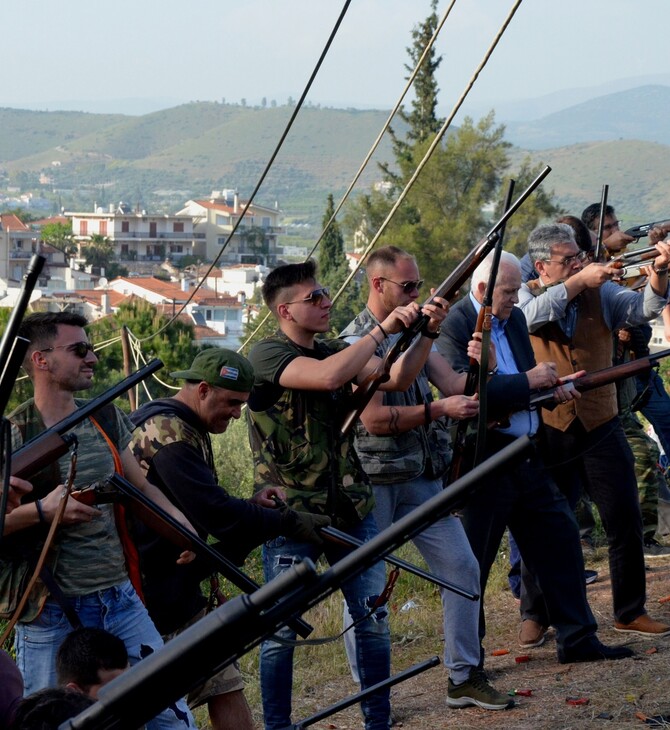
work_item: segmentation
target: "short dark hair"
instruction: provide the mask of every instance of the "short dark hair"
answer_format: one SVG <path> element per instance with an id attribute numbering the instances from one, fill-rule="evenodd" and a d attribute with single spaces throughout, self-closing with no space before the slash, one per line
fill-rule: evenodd
<path id="1" fill-rule="evenodd" d="M 34 344 L 46 344 L 57 337 L 58 333 L 58 326 L 63 325 L 79 327 L 84 327 L 88 324 L 88 320 L 81 315 L 70 312 L 43 312 L 31 314 L 23 319 L 18 330 L 18 336 L 23 337 L 29 340 Z"/>
<path id="2" fill-rule="evenodd" d="M 566 215 L 557 219 L 555 223 L 563 223 L 570 226 L 573 230 L 575 235 L 575 240 L 580 249 L 588 253 L 593 249 L 594 245 L 588 228 L 584 222 L 575 216 L 571 215 Z"/>
<path id="3" fill-rule="evenodd" d="M 100 683 L 99 670 L 125 669 L 128 664 L 128 655 L 124 642 L 117 636 L 103 629 L 88 627 L 81 627 L 71 632 L 64 640 L 57 651 L 56 662 L 57 680 L 59 685 L 65 685 L 73 681 L 86 693 L 94 685 Z"/>
<path id="4" fill-rule="evenodd" d="M 302 263 L 284 265 L 276 268 L 269 273 L 262 287 L 262 293 L 263 299 L 267 306 L 273 311 L 275 311 L 277 297 L 281 290 L 292 287 L 305 281 L 314 280 L 316 273 L 316 263 L 312 258 Z"/>
<path id="5" fill-rule="evenodd" d="M 81 713 L 95 702 L 91 697 L 71 689 L 60 687 L 42 689 L 25 697 L 19 702 L 12 727 L 16 730 L 57 730 L 63 722 Z"/>
<path id="6" fill-rule="evenodd" d="M 601 203 L 593 203 L 585 208 L 581 216 L 581 220 L 587 227 L 590 230 L 596 231 L 600 217 L 601 209 Z M 615 210 L 612 205 L 607 204 L 605 208 L 605 216 L 615 216 Z"/>

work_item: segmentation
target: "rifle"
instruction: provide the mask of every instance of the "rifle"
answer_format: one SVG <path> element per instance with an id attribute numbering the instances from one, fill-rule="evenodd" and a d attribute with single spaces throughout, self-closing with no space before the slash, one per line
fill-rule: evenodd
<path id="1" fill-rule="evenodd" d="M 648 235 L 651 230 L 656 227 L 670 228 L 670 220 L 665 220 L 652 222 L 632 227 L 624 231 L 625 234 L 634 238 L 639 239 Z"/>
<path id="2" fill-rule="evenodd" d="M 594 261 L 599 262 L 601 258 L 603 245 L 604 223 L 606 212 L 608 193 L 608 185 L 604 184 L 602 190 L 602 194 L 601 198 L 599 222 L 597 236 L 596 245 L 594 255 Z"/>
<path id="3" fill-rule="evenodd" d="M 536 390 L 531 396 L 530 401 L 531 406 L 540 406 L 547 405 L 553 401 L 553 397 L 558 387 L 573 389 L 581 393 L 633 376 L 649 372 L 653 367 L 657 367 L 660 360 L 670 355 L 670 348 L 660 352 L 586 374 L 579 378 L 567 381 L 559 386 L 554 386 L 550 388 Z"/>
<path id="4" fill-rule="evenodd" d="M 449 301 L 453 300 L 461 287 L 496 244 L 499 237 L 499 231 L 549 173 L 551 168 L 546 166 L 501 217 L 488 233 L 466 256 L 463 260 L 439 286 L 433 295 L 425 301 L 424 305 L 432 302 L 435 297 L 441 297 Z M 425 326 L 430 317 L 422 313 L 395 341 L 376 370 L 360 383 L 350 400 L 350 407 L 343 420 L 340 430 L 342 435 L 348 433 L 381 384 L 389 380 L 391 367 L 398 357 L 406 351 Z"/>
<path id="5" fill-rule="evenodd" d="M 206 616 L 168 643 L 160 650 L 148 656 L 102 688 L 95 704 L 60 725 L 59 730 L 130 730 L 141 726 L 173 702 L 269 637 L 292 616 L 316 604 L 338 589 L 341 584 L 364 571 L 448 513 L 477 487 L 482 480 L 494 478 L 497 471 L 508 466 L 511 461 L 523 458 L 532 444 L 527 437 L 521 437 L 482 463 L 464 476 L 319 575 L 310 559 L 298 563 L 250 595 L 237 596 Z"/>
<path id="6" fill-rule="evenodd" d="M 66 433 L 71 429 L 161 368 L 164 364 L 158 359 L 154 359 L 137 371 L 76 410 L 53 426 L 28 441 L 12 454 L 11 474 L 28 480 L 44 468 L 55 461 L 67 452 L 72 442 L 72 436 Z"/>
<path id="7" fill-rule="evenodd" d="M 151 529 L 183 550 L 191 550 L 208 562 L 210 566 L 247 594 L 258 590 L 259 585 L 240 570 L 226 557 L 196 534 L 188 530 L 121 475 L 115 473 L 105 481 L 104 485 L 96 484 L 72 494 L 73 498 L 89 505 L 117 501 L 121 495 L 128 501 L 134 514 Z M 313 631 L 313 627 L 301 618 L 288 620 L 287 625 L 303 638 L 307 637 Z"/>

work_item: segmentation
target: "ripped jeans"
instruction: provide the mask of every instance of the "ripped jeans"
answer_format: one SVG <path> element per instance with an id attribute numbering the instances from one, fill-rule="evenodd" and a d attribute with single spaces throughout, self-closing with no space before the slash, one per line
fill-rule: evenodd
<path id="1" fill-rule="evenodd" d="M 271 641 L 264 641 L 261 647 L 260 660 L 261 692 L 266 730 L 278 730 L 291 725 L 291 708 L 293 648 Z M 387 606 L 383 605 L 354 628 L 357 659 L 363 689 L 388 678 L 390 671 L 390 639 Z M 264 544 L 263 551 L 265 581 L 271 580 L 300 559 L 307 557 L 315 561 L 323 553 L 330 564 L 336 562 L 349 551 L 337 545 L 327 544 L 321 548 L 313 544 L 296 542 L 283 536 Z M 383 591 L 385 584 L 385 564 L 381 562 L 340 586 L 354 621 L 367 615 L 375 600 Z M 390 708 L 389 689 L 376 693 L 361 703 L 366 730 L 387 730 L 390 726 Z M 370 513 L 358 524 L 347 530 L 349 534 L 366 542 L 378 533 L 374 519 Z M 278 632 L 280 638 L 295 639 L 295 633 L 285 627 Z"/>

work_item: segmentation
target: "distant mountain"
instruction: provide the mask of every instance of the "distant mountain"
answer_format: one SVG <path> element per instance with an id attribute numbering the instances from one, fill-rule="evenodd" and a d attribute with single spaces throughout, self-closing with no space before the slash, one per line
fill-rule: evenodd
<path id="1" fill-rule="evenodd" d="M 598 97 L 563 109 L 534 121 L 506 121 L 507 139 L 514 144 L 529 149 L 542 149 L 592 141 L 608 141 L 618 139 L 630 140 L 635 139 L 666 144 L 670 144 L 670 126 L 667 121 L 670 113 L 670 86 L 653 85 L 640 87 Z"/>

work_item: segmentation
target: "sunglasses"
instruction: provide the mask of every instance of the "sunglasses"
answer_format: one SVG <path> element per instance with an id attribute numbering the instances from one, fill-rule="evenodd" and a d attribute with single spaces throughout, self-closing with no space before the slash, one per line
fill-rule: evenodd
<path id="1" fill-rule="evenodd" d="M 88 352 L 93 352 L 94 348 L 91 343 L 84 341 L 80 341 L 66 345 L 61 345 L 48 348 L 38 351 L 43 353 L 53 351 L 57 349 L 64 349 L 72 353 L 78 358 L 83 359 L 87 356 Z"/>
<path id="2" fill-rule="evenodd" d="M 323 287 L 312 291 L 308 296 L 302 299 L 288 302 L 285 302 L 286 305 L 297 303 L 309 303 L 316 307 L 317 306 L 321 305 L 324 297 L 330 298 L 329 288 Z"/>
<path id="3" fill-rule="evenodd" d="M 393 280 L 383 277 L 379 277 L 383 280 L 385 280 L 395 284 L 401 287 L 404 293 L 409 294 L 415 290 L 419 291 L 424 284 L 424 280 L 409 281 L 403 282 L 397 282 Z"/>

